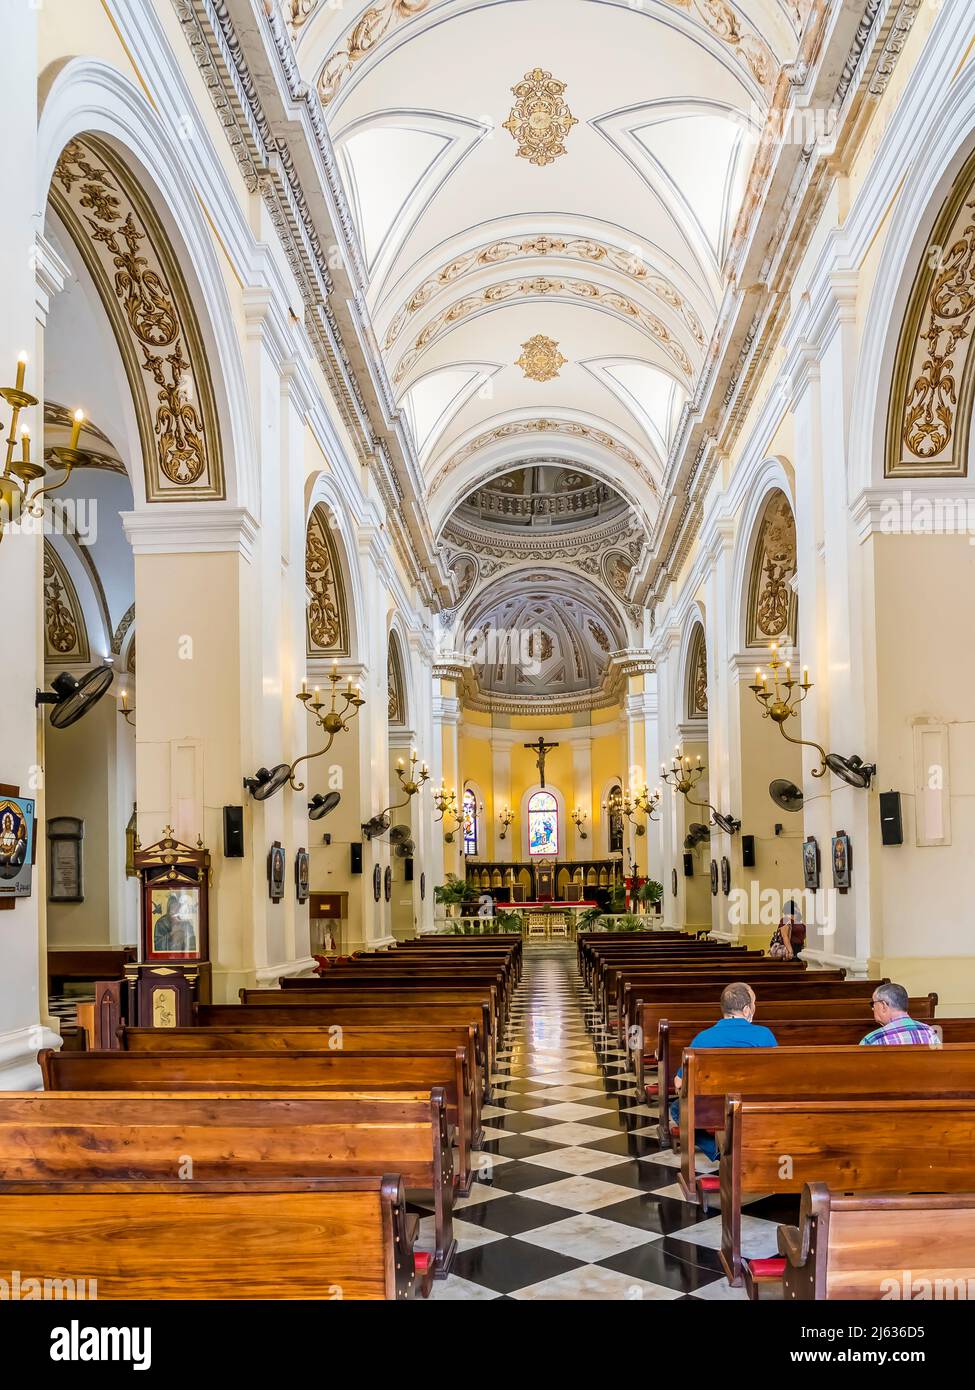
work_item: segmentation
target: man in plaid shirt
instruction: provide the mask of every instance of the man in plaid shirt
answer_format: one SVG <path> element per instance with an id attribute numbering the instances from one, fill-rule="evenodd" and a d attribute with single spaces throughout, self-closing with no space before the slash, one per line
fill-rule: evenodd
<path id="1" fill-rule="evenodd" d="M 941 1046 L 941 1037 L 935 1029 L 924 1023 L 913 1020 L 907 1012 L 909 997 L 906 988 L 899 984 L 887 983 L 879 986 L 874 992 L 872 1001 L 875 1020 L 880 1026 L 866 1035 L 861 1041 L 861 1045 L 914 1045 Z"/>

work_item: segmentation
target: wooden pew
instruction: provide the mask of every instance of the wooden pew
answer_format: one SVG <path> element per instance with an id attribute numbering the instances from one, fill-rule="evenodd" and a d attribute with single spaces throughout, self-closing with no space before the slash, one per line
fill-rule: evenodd
<path id="1" fill-rule="evenodd" d="M 273 1006 L 286 1002 L 289 1007 L 360 1004 L 385 1007 L 391 1011 L 391 1022 L 395 1013 L 404 1018 L 414 1013 L 417 1007 L 425 1008 L 430 1004 L 462 1005 L 480 1009 L 485 1033 L 491 1041 L 492 1059 L 498 1035 L 497 1016 L 491 992 L 466 987 L 407 989 L 366 987 L 357 989 L 341 986 L 332 987 L 329 981 L 323 981 L 319 986 L 285 991 L 244 988 L 240 990 L 240 1002 L 247 1006 Z"/>
<path id="2" fill-rule="evenodd" d="M 680 1048 L 689 1045 L 689 1041 L 674 1042 L 673 1024 L 696 1021 L 691 1037 L 716 1022 L 718 1015 L 708 1015 L 699 1003 L 649 1004 L 638 998 L 628 1008 L 626 1032 L 627 1048 L 640 1092 L 644 1090 L 646 1065 L 659 1060 L 659 1052 L 655 1052 L 661 1023 L 667 1021 L 671 1026 L 671 1048 L 673 1071 L 679 1067 Z M 756 1021 L 776 1030 L 776 1022 L 783 1020 L 860 1020 L 863 1024 L 863 1036 L 875 1026 L 870 996 L 859 999 L 827 999 L 803 998 L 787 999 L 760 1000 Z M 934 1020 L 938 1000 L 936 992 L 908 1000 L 908 1011 L 913 1018 L 924 1021 Z M 677 1060 L 673 1060 L 675 1046 Z"/>
<path id="3" fill-rule="evenodd" d="M 484 1079 L 477 1051 L 474 1029 L 463 1025 L 408 1028 L 333 1024 L 292 1027 L 273 1022 L 268 1026 L 248 1026 L 251 1012 L 236 1005 L 239 1026 L 223 1027 L 155 1028 L 122 1027 L 117 1034 L 123 1051 L 309 1051 L 324 1050 L 340 1052 L 389 1051 L 410 1054 L 418 1050 L 464 1047 L 472 1083 L 481 1096 L 485 1096 Z"/>
<path id="4" fill-rule="evenodd" d="M 456 1129 L 459 1159 L 455 1182 L 463 1194 L 469 1192 L 472 1181 L 471 1146 L 480 1141 L 479 1106 L 472 1114 L 470 1085 L 463 1048 L 419 1051 L 411 1055 L 386 1052 L 333 1053 L 325 1051 L 301 1052 L 91 1052 L 67 1054 L 44 1048 L 38 1055 L 45 1090 L 97 1091 L 320 1090 L 383 1092 L 403 1090 L 429 1092 L 440 1085 L 444 1088 L 449 1123 Z"/>
<path id="5" fill-rule="evenodd" d="M 875 1195 L 834 1192 L 826 1183 L 807 1183 L 803 1189 L 798 1227 L 779 1226 L 779 1250 L 785 1260 L 784 1293 L 786 1300 L 971 1299 L 975 1294 L 975 1192 L 952 1194 Z"/>
<path id="6" fill-rule="evenodd" d="M 43 1279 L 49 1270 L 57 1278 L 68 1270 L 96 1283 L 98 1300 L 405 1300 L 411 1296 L 415 1280 L 402 1184 L 396 1176 L 306 1179 L 298 1181 L 243 1180 L 206 1182 L 104 1181 L 81 1183 L 0 1181 L 0 1245 L 9 1268 Z"/>
<path id="7" fill-rule="evenodd" d="M 91 983 L 121 977 L 125 965 L 137 960 L 137 948 L 133 946 L 72 949 L 64 948 L 48 949 L 47 958 L 48 992 L 52 994 L 62 993 L 66 982 L 71 981 Z"/>
<path id="8" fill-rule="evenodd" d="M 721 980 L 727 983 L 739 980 L 747 982 L 769 980 L 802 980 L 808 972 L 804 962 L 776 962 L 763 956 L 720 960 L 702 967 L 697 961 L 663 960 L 651 966 L 610 966 L 605 970 L 603 979 L 604 987 L 602 1006 L 604 1021 L 609 1025 L 614 1011 L 618 1025 L 625 1019 L 626 993 L 642 983 L 665 983 L 693 977 Z M 826 979 L 845 979 L 845 970 L 817 971 L 815 976 Z"/>
<path id="9" fill-rule="evenodd" d="M 758 1004 L 757 1018 L 761 1021 L 765 1005 L 774 1002 L 791 1002 L 795 1000 L 869 1000 L 873 992 L 883 980 L 837 980 L 832 972 L 810 971 L 798 981 L 787 977 L 753 982 Z M 637 998 L 650 1005 L 688 1005 L 703 1006 L 703 1014 L 713 1021 L 720 1016 L 720 997 L 727 980 L 689 981 L 684 977 L 665 985 L 641 983 L 632 987 L 633 1004 L 625 997 L 624 1027 Z"/>
<path id="10" fill-rule="evenodd" d="M 840 1190 L 903 1193 L 929 1192 L 954 1193 L 972 1190 L 972 1154 L 975 1143 L 975 1098 L 947 1100 L 915 1097 L 907 1098 L 780 1101 L 728 1098 L 720 1170 L 722 1240 L 721 1261 L 731 1284 L 739 1287 L 747 1265 L 741 1254 L 741 1221 L 743 1201 L 750 1196 L 780 1193 L 800 1194 L 806 1182 L 822 1182 Z M 890 1064 L 892 1076 L 907 1080 L 906 1071 L 920 1063 L 936 1064 L 945 1050 L 904 1047 L 860 1050 Z M 748 1261 L 750 1278 L 781 1278 L 784 1268 L 780 1256 L 774 1260 Z"/>
<path id="11" fill-rule="evenodd" d="M 876 1025 L 872 1018 L 781 1018 L 770 1021 L 763 1016 L 759 1021 L 772 1028 L 780 1047 L 800 1047 L 857 1046 Z M 643 1088 L 649 1104 L 658 1104 L 663 1127 L 662 1136 L 666 1129 L 667 1105 L 661 1101 L 661 1094 L 673 1100 L 676 1071 L 681 1068 L 683 1051 L 690 1048 L 697 1033 L 712 1025 L 713 1021 L 662 1020 L 658 1032 L 658 1082 Z M 975 1021 L 967 1019 L 947 1019 L 934 1023 L 947 1043 L 965 1043 L 975 1041 Z M 723 1117 L 723 1099 L 718 1106 L 709 1105 L 707 1120 L 697 1116 L 697 1127 L 709 1128 Z"/>
<path id="12" fill-rule="evenodd" d="M 324 1177 L 381 1177 L 393 1168 L 408 1188 L 428 1189 L 434 1193 L 436 1244 L 432 1264 L 433 1277 L 446 1278 L 456 1247 L 452 1232 L 452 1164 L 444 1091 L 436 1087 L 429 1093 L 231 1093 L 227 1094 L 62 1092 L 0 1093 L 0 1170 L 7 1180 L 91 1182 L 112 1179 L 198 1182 L 246 1179 L 291 1180 Z M 188 1155 L 192 1161 L 192 1173 L 183 1171 Z"/>
<path id="13" fill-rule="evenodd" d="M 680 966 L 689 965 L 697 967 L 714 966 L 746 961 L 760 962 L 769 960 L 760 952 L 721 944 L 706 948 L 687 945 L 661 946 L 633 951 L 615 952 L 611 951 L 594 953 L 590 963 L 590 972 L 587 984 L 598 1006 L 602 1007 L 607 997 L 612 998 L 615 990 L 615 972 L 623 967 L 637 972 L 659 968 L 668 962 Z"/>
<path id="14" fill-rule="evenodd" d="M 322 975 L 281 977 L 281 988 L 290 993 L 307 993 L 316 989 L 394 989 L 402 993 L 427 991 L 433 989 L 478 989 L 491 1001 L 493 1014 L 499 1029 L 505 1025 L 509 1002 L 508 983 L 501 972 L 484 972 L 452 967 L 448 965 L 411 972 L 396 965 L 365 967 L 350 965 L 336 967 Z"/>
<path id="15" fill-rule="evenodd" d="M 470 1005 L 441 1003 L 411 1005 L 367 1004 L 303 999 L 297 1006 L 292 1007 L 291 996 L 280 992 L 270 992 L 275 996 L 264 1003 L 247 1005 L 248 1016 L 245 1022 L 241 1016 L 242 1004 L 213 1005 L 197 1004 L 193 1011 L 193 1024 L 206 1027 L 256 1026 L 273 1028 L 277 1025 L 326 1027 L 343 1025 L 393 1027 L 405 1029 L 446 1026 L 468 1026 L 474 1031 L 479 1066 L 484 1072 L 486 1081 L 493 1067 L 492 1039 L 486 1034 L 483 1011 Z"/>

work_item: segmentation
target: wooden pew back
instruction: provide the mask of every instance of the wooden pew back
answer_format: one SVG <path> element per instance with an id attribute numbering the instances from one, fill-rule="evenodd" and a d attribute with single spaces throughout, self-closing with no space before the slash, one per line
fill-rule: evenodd
<path id="1" fill-rule="evenodd" d="M 67 1270 L 96 1283 L 98 1300 L 404 1300 L 410 1296 L 416 1274 L 407 1241 L 403 1189 L 397 1176 L 270 1181 L 53 1183 L 0 1181 L 0 1243 L 10 1267 L 25 1277 L 62 1277 Z"/>

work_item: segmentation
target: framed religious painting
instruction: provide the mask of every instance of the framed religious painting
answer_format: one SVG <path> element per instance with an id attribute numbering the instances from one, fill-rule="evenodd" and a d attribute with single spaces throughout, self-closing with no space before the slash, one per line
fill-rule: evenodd
<path id="1" fill-rule="evenodd" d="M 0 788 L 0 900 L 31 896 L 32 868 L 35 858 L 35 803 L 33 799 L 22 798 L 11 791 Z"/>
<path id="2" fill-rule="evenodd" d="M 730 862 L 727 856 L 722 856 L 721 863 L 721 885 L 722 893 L 726 896 L 730 895 L 731 885 L 731 869 Z"/>
<path id="3" fill-rule="evenodd" d="M 280 842 L 274 841 L 268 855 L 267 873 L 268 877 L 269 895 L 272 902 L 278 903 L 284 898 L 286 869 L 285 852 Z"/>
<path id="4" fill-rule="evenodd" d="M 678 893 L 678 877 L 676 868 L 672 868 L 672 894 L 675 898 Z"/>
<path id="5" fill-rule="evenodd" d="M 850 838 L 845 831 L 840 830 L 833 836 L 832 847 L 833 884 L 841 893 L 850 890 L 852 869 L 851 858 L 851 843 Z"/>
<path id="6" fill-rule="evenodd" d="M 716 860 L 712 859 L 710 862 L 710 870 L 711 892 L 713 896 L 717 896 L 719 887 L 718 865 Z"/>
<path id="7" fill-rule="evenodd" d="M 820 855 L 818 843 L 815 837 L 809 836 L 803 841 L 802 854 L 804 888 L 812 890 L 818 890 L 820 886 Z"/>
<path id="8" fill-rule="evenodd" d="M 303 904 L 308 900 L 310 893 L 310 863 L 308 851 L 302 847 L 296 852 L 295 867 L 296 898 L 299 904 Z"/>
<path id="9" fill-rule="evenodd" d="M 163 838 L 155 844 L 135 852 L 135 864 L 141 883 L 141 960 L 145 963 L 188 962 L 208 959 L 208 893 L 210 877 L 210 855 L 200 841 L 195 849 L 176 840 L 171 827 L 167 827 Z"/>
<path id="10" fill-rule="evenodd" d="M 382 895 L 382 871 L 380 865 L 374 865 L 373 878 L 373 883 L 374 901 L 379 902 Z"/>
<path id="11" fill-rule="evenodd" d="M 391 866 L 386 866 L 384 873 L 384 898 L 387 903 L 391 901 L 392 891 L 392 870 Z"/>
<path id="12" fill-rule="evenodd" d="M 426 879 L 425 872 L 421 871 L 419 881 L 419 889 L 421 901 L 425 900 L 426 886 Z"/>

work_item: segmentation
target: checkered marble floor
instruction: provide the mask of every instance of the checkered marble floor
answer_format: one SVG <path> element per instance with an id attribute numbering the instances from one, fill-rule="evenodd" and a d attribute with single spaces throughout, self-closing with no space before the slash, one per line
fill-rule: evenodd
<path id="1" fill-rule="evenodd" d="M 431 1300 L 740 1300 L 745 1294 L 729 1287 L 719 1264 L 720 1219 L 683 1200 L 676 1179 L 677 1155 L 660 1149 L 655 1114 L 642 1103 L 624 1054 L 601 1026 L 578 975 L 574 948 L 526 947 L 524 973 L 492 1083 L 491 1103 L 483 1108 L 484 1144 L 474 1156 L 476 1176 L 470 1195 L 454 1203 L 454 1232 L 459 1250 L 448 1278 L 434 1283 Z M 745 1255 L 775 1254 L 778 1221 L 795 1221 L 796 1207 L 769 1197 L 752 1204 L 742 1222 Z M 420 1245 L 431 1249 L 433 1220 L 427 1207 L 413 1206 L 421 1216 Z"/>

